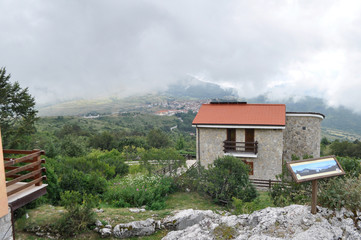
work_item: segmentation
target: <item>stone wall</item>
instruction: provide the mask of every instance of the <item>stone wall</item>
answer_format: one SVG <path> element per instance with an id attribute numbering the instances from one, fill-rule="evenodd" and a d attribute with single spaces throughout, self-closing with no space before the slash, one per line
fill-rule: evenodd
<path id="1" fill-rule="evenodd" d="M 292 114 L 286 115 L 286 127 L 284 131 L 284 142 L 283 159 L 289 162 L 292 158 L 292 154 L 302 159 L 305 154 L 311 155 L 315 158 L 320 156 L 321 125 L 322 118 L 319 117 L 322 115 L 314 114 L 314 116 L 309 114 L 305 114 L 301 116 L 303 114 L 297 114 L 298 116 L 292 116 Z"/>
<path id="2" fill-rule="evenodd" d="M 281 173 L 282 169 L 283 134 L 283 130 L 255 129 L 255 141 L 258 141 L 258 151 L 257 158 L 240 158 L 241 160 L 245 160 L 248 162 L 253 162 L 254 174 L 249 177 L 253 178 L 270 179 L 275 179 L 275 176 Z M 210 164 L 218 157 L 224 157 L 223 146 L 223 141 L 226 140 L 227 134 L 227 129 L 205 128 L 197 128 L 197 160 L 200 161 L 201 165 L 206 167 Z M 236 141 L 243 142 L 245 141 L 245 129 L 236 129 Z"/>
<path id="3" fill-rule="evenodd" d="M 253 162 L 254 170 L 254 175 L 249 178 L 264 179 L 271 179 L 275 181 L 276 177 L 274 177 L 282 172 L 282 160 L 283 138 L 283 131 L 281 130 L 255 129 L 255 141 L 258 141 L 258 151 L 257 158 L 253 158 L 245 159 L 249 162 Z"/>
<path id="4" fill-rule="evenodd" d="M 6 215 L 2 217 L 0 217 L 0 239 L 5 240 L 12 240 L 13 238 L 12 224 L 11 217 L 11 212 L 9 207 L 9 213 Z"/>
<path id="5" fill-rule="evenodd" d="M 207 167 L 208 165 L 213 163 L 213 161 L 219 157 L 224 157 L 223 147 L 223 143 L 226 139 L 227 135 L 226 129 L 210 128 L 197 128 L 197 160 L 200 161 L 201 165 Z"/>

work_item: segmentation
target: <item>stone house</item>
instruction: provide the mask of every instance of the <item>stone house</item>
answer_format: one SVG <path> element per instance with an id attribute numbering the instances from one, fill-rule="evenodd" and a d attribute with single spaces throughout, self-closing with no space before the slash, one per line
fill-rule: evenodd
<path id="1" fill-rule="evenodd" d="M 197 160 L 201 165 L 206 167 L 213 162 L 216 158 L 228 155 L 235 156 L 250 166 L 250 178 L 259 179 L 276 179 L 276 176 L 282 172 L 282 166 L 285 161 L 290 161 L 293 155 L 301 158 L 306 155 L 316 157 L 320 157 L 320 147 L 321 129 L 320 125 L 325 116 L 323 114 L 310 112 L 286 112 L 286 104 L 248 104 L 245 102 L 212 102 L 209 104 L 203 104 L 198 113 L 193 121 L 192 126 L 196 128 L 197 154 Z"/>

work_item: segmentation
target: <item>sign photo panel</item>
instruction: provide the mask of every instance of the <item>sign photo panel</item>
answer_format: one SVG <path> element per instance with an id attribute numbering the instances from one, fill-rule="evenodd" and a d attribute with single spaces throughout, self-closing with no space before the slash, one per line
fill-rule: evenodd
<path id="1" fill-rule="evenodd" d="M 340 175 L 344 175 L 345 173 L 335 156 L 329 156 L 327 157 L 317 158 L 304 160 L 294 161 L 287 163 L 287 167 L 291 173 L 293 178 L 297 182 L 303 182 L 308 181 Z"/>

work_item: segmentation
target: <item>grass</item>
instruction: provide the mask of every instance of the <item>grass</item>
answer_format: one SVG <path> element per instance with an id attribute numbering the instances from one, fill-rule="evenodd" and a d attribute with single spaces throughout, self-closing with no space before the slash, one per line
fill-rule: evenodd
<path id="1" fill-rule="evenodd" d="M 195 192 L 177 192 L 169 196 L 166 202 L 167 208 L 163 210 L 151 211 L 153 210 L 137 213 L 130 212 L 128 208 L 114 208 L 102 203 L 101 208 L 105 211 L 101 213 L 97 213 L 97 219 L 112 225 L 113 227 L 120 223 L 125 223 L 135 221 L 144 220 L 148 218 L 152 218 L 156 220 L 160 220 L 172 214 L 173 211 L 186 209 L 205 210 L 211 210 L 218 212 L 229 210 L 227 207 L 214 204 L 210 198 L 201 195 Z M 41 226 L 54 224 L 64 210 L 62 207 L 56 207 L 49 205 L 43 205 L 39 207 L 28 211 L 29 218 L 27 220 L 24 216 L 16 221 L 15 227 L 16 231 L 16 238 L 19 239 L 29 240 L 36 239 L 46 239 L 37 237 L 30 233 L 24 232 L 23 229 L 33 226 Z M 257 209 L 261 209 L 273 205 L 267 192 L 260 192 L 259 200 L 257 204 Z M 129 239 L 150 240 L 162 239 L 168 232 L 167 230 L 161 230 L 150 236 L 135 238 L 131 238 Z M 100 239 L 100 234 L 91 231 L 87 232 L 77 236 L 76 239 L 86 239 L 91 240 L 96 239 Z"/>

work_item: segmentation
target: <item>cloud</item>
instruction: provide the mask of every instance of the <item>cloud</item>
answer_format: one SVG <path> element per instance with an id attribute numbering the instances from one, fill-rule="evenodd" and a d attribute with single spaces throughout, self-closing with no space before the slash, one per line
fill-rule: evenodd
<path id="1" fill-rule="evenodd" d="M 235 87 L 241 97 L 253 97 L 263 93 L 272 99 L 294 96 L 299 97 L 307 95 L 323 97 L 331 106 L 343 105 L 361 112 L 359 91 L 361 87 L 360 75 L 361 45 L 361 4 L 357 1 L 228 1 L 224 2 L 204 0 L 166 1 L 157 0 L 151 1 L 110 0 L 102 1 L 89 0 L 61 1 L 29 0 L 5 0 L 0 3 L 0 27 L 2 34 L 0 41 L 0 66 L 6 66 L 13 79 L 28 87 L 38 103 L 43 104 L 75 98 L 88 98 L 111 95 L 126 96 L 131 94 L 165 89 L 168 85 L 190 76 L 227 86 Z"/>

